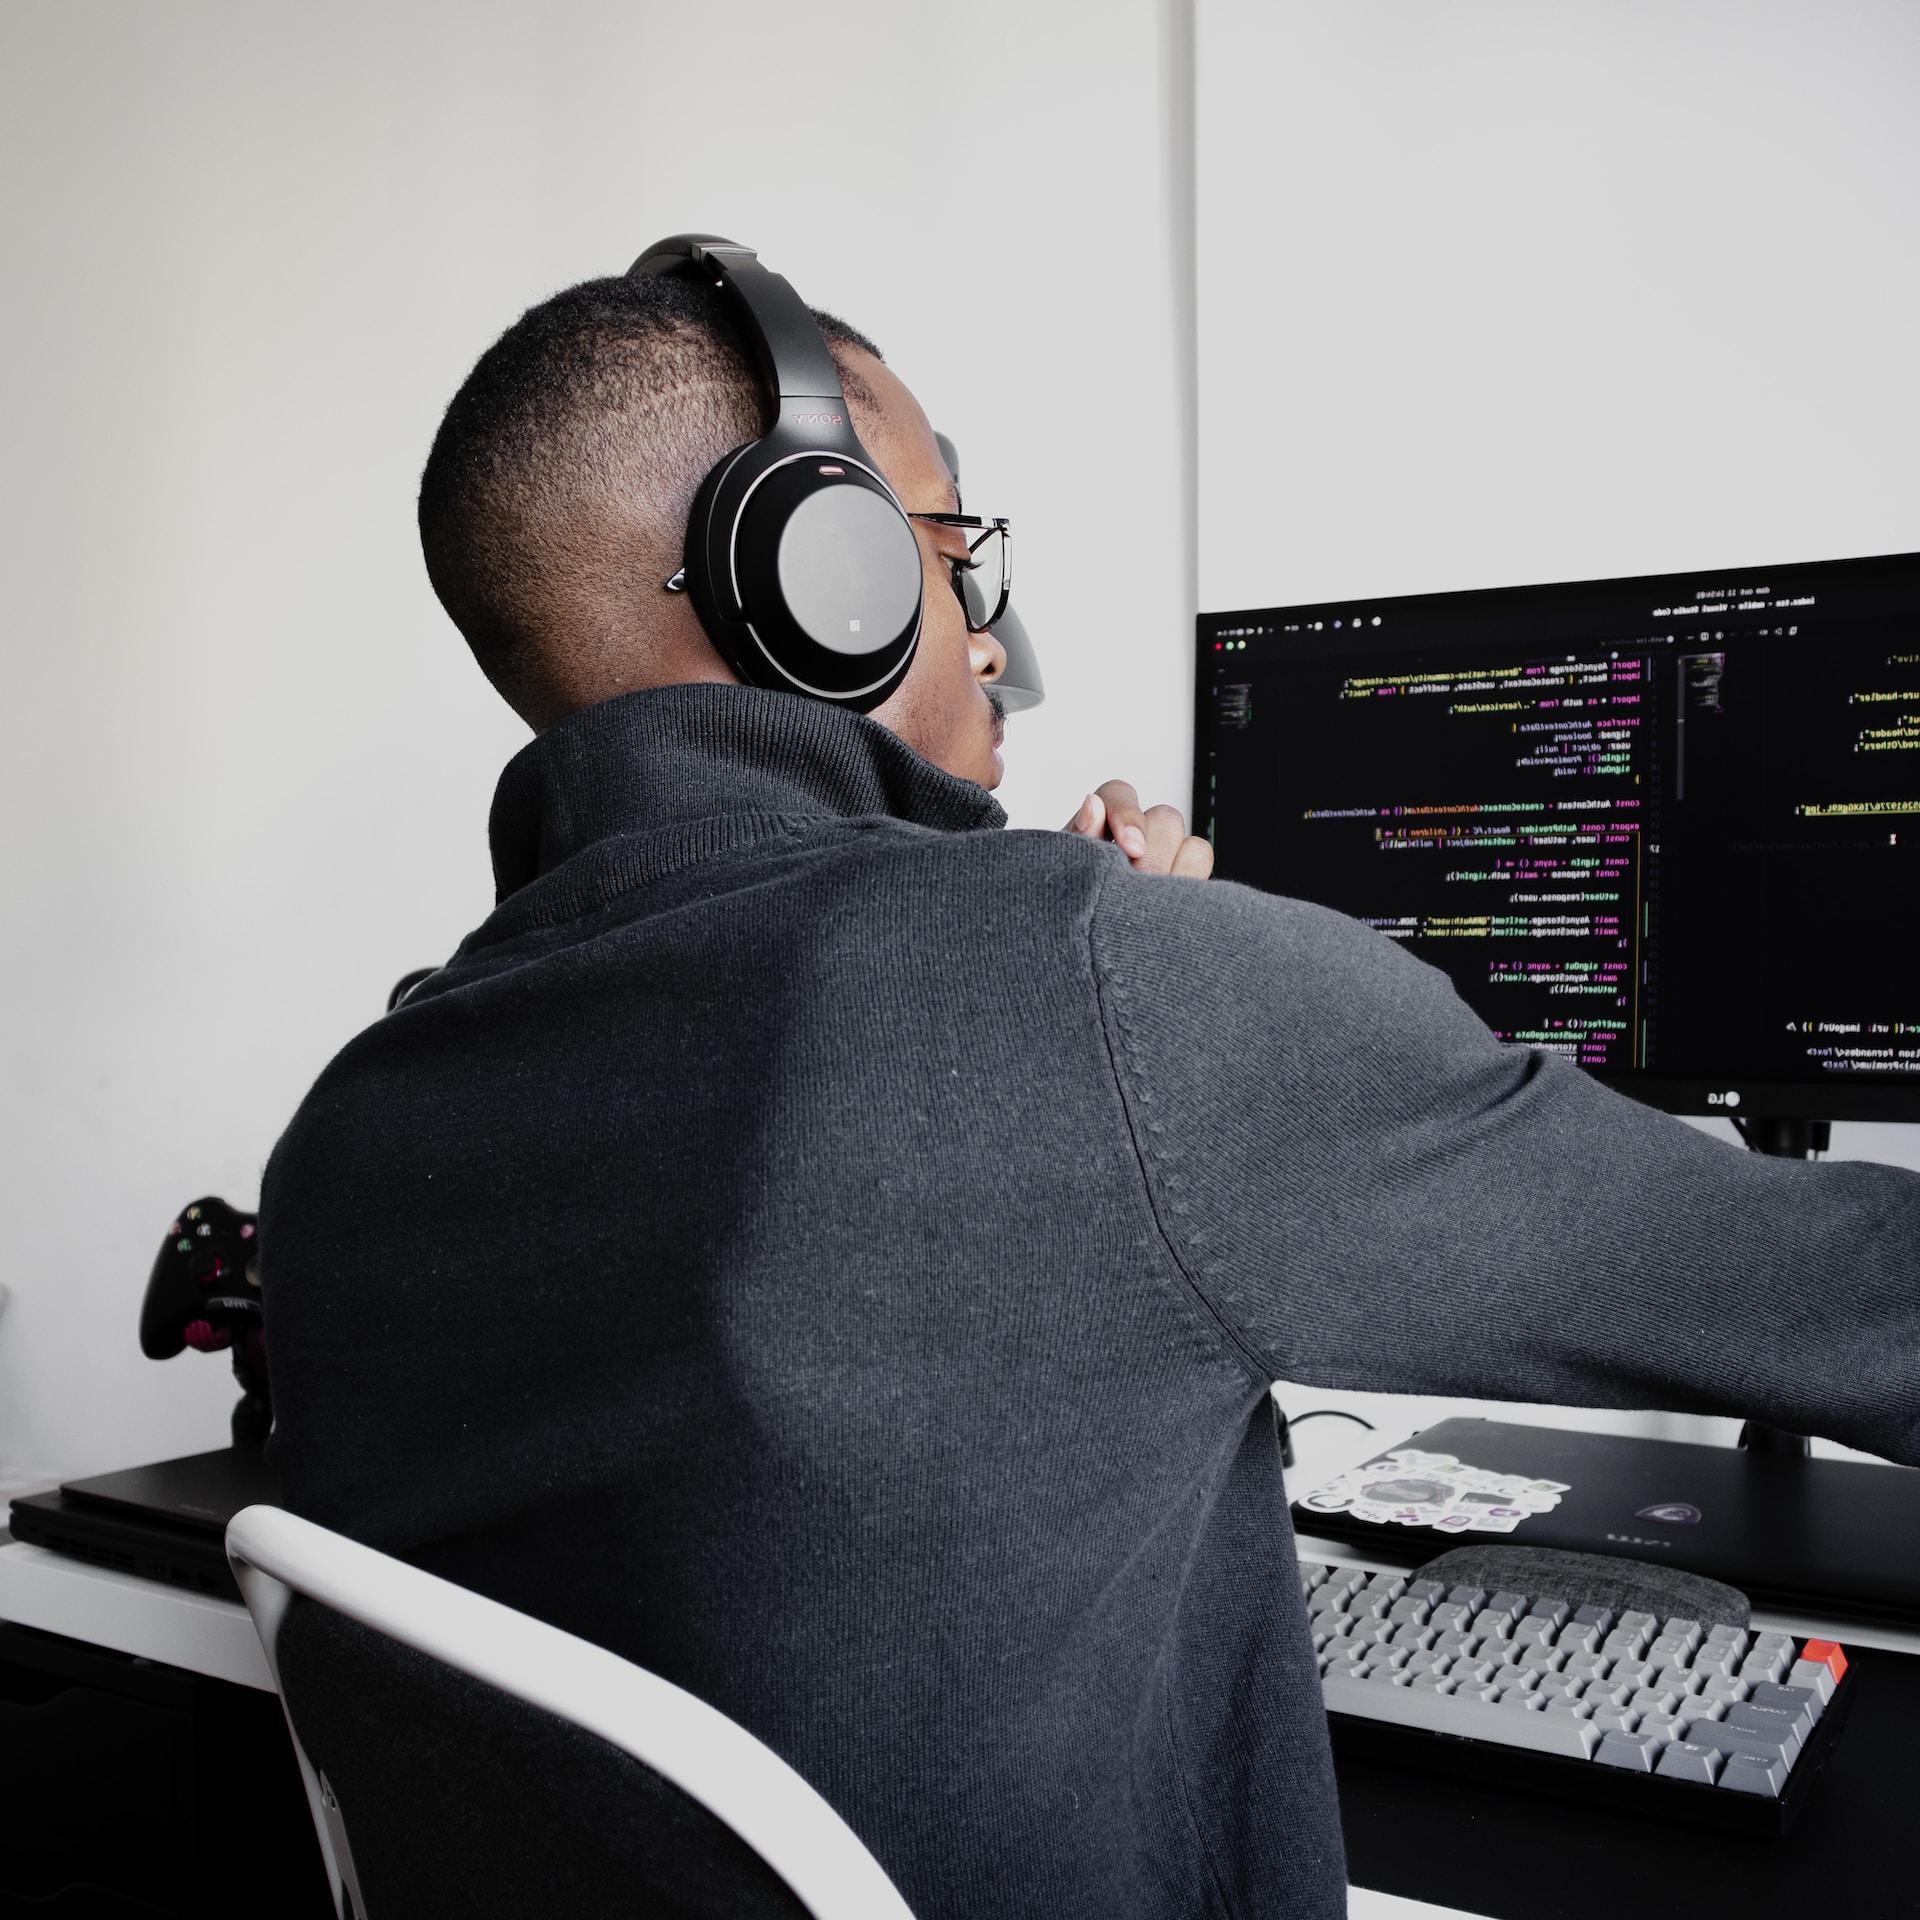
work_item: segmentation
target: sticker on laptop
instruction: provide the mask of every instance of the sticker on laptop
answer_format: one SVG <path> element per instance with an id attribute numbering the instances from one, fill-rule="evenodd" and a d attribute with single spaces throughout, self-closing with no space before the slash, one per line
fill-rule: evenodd
<path id="1" fill-rule="evenodd" d="M 1343 1473 L 1306 1495 L 1300 1504 L 1311 1512 L 1342 1512 L 1369 1523 L 1431 1528 L 1444 1533 L 1511 1533 L 1527 1518 L 1556 1508 L 1571 1484 L 1467 1466 L 1454 1456 L 1404 1447 Z"/>

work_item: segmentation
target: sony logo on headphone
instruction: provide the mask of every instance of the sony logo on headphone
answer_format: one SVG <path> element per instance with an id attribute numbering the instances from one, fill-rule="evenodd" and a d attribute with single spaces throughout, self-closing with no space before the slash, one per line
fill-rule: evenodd
<path id="1" fill-rule="evenodd" d="M 793 417 L 795 424 L 835 425 L 844 424 L 844 416 L 838 413 L 816 412 L 798 412 Z"/>

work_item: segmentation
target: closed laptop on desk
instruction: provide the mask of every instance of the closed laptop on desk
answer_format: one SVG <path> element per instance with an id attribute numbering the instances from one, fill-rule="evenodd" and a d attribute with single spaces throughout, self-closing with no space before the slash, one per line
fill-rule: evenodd
<path id="1" fill-rule="evenodd" d="M 1300 1498 L 1291 1509 L 1299 1532 L 1352 1542 L 1381 1557 L 1416 1565 L 1442 1551 L 1447 1540 L 1504 1535 L 1521 1544 L 1566 1548 L 1671 1564 L 1727 1582 L 1762 1604 L 1809 1613 L 1910 1622 L 1920 1613 L 1920 1472 L 1695 1444 L 1464 1419 L 1444 1421 Z M 1862 1474 L 1871 1476 L 1872 1500 L 1858 1498 Z"/>
<path id="2" fill-rule="evenodd" d="M 11 1503 L 11 1529 L 15 1538 L 101 1566 L 236 1600 L 240 1598 L 225 1557 L 224 1534 L 232 1515 L 252 1503 L 279 1504 L 279 1482 L 258 1448 L 230 1447 L 65 1483 L 57 1491 L 15 1498 Z"/>

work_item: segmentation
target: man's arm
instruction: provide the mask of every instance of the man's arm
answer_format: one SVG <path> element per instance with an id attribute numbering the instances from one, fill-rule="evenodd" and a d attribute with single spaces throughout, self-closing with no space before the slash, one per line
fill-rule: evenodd
<path id="1" fill-rule="evenodd" d="M 1118 867 L 1106 877 L 1089 933 L 1102 1014 L 1136 1148 L 1170 1254 L 1259 1371 L 1311 1385 L 1747 1415 L 1920 1465 L 1920 1175 L 1864 1162 L 1820 1165 L 1759 1157 L 1613 1092 L 1564 1059 L 1497 1041 L 1441 974 L 1361 924 L 1319 908 L 1225 884 L 1180 888 Z"/>

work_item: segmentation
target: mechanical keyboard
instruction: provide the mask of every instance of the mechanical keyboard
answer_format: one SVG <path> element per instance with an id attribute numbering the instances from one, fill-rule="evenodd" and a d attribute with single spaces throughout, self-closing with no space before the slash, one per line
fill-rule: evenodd
<path id="1" fill-rule="evenodd" d="M 1502 1592 L 1301 1559 L 1300 1574 L 1336 1750 L 1362 1757 L 1418 1766 L 1750 1833 L 1779 1833 L 1791 1823 L 1853 1702 L 1845 1654 L 1838 1645 L 1723 1623 L 1620 1612 L 1567 1595 Z"/>

